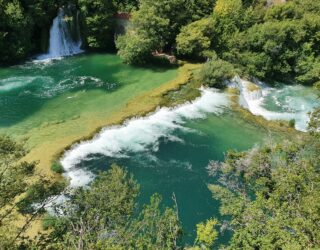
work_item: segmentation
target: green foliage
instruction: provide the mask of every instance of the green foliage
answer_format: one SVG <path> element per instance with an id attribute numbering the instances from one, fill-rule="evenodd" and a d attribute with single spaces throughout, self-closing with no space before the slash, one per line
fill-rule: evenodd
<path id="1" fill-rule="evenodd" d="M 311 117 L 308 128 L 311 135 L 319 138 L 320 136 L 320 109 L 316 109 L 313 113 L 312 111 Z"/>
<path id="2" fill-rule="evenodd" d="M 211 38 L 213 31 L 213 22 L 212 18 L 205 18 L 194 22 L 182 28 L 180 33 L 177 37 L 176 42 L 177 40 L 177 51 L 179 55 L 187 56 L 193 58 L 200 58 L 205 57 L 206 53 L 211 47 Z"/>
<path id="3" fill-rule="evenodd" d="M 54 218 L 46 216 L 45 225 L 53 230 L 50 236 L 39 240 L 36 245 L 41 246 L 45 244 L 55 249 L 71 249 L 76 245 L 78 249 L 175 249 L 177 246 L 177 241 L 180 235 L 181 231 L 177 214 L 175 210 L 170 208 L 163 208 L 161 205 L 161 197 L 158 195 L 151 196 L 150 204 L 144 206 L 138 216 L 134 213 L 136 208 L 136 200 L 139 190 L 138 184 L 128 172 L 114 164 L 107 172 L 101 173 L 89 188 L 81 188 L 75 191 L 69 201 L 61 207 L 57 208 L 62 209 L 64 216 Z"/>
<path id="4" fill-rule="evenodd" d="M 181 228 L 179 224 L 179 219 L 175 210 L 171 208 L 165 208 L 163 212 L 161 205 L 161 195 L 156 194 L 151 197 L 150 204 L 146 205 L 136 220 L 133 221 L 129 228 L 129 242 L 128 248 L 131 249 L 176 249 L 178 246 L 178 240 L 181 234 Z"/>
<path id="5" fill-rule="evenodd" d="M 138 0 L 113 0 L 114 5 L 119 12 L 130 12 L 134 10 L 138 7 Z"/>
<path id="6" fill-rule="evenodd" d="M 194 21 L 210 16 L 212 13 L 213 8 L 215 4 L 216 0 L 189 0 L 185 2 L 188 11 L 189 13 L 190 18 L 191 17 L 190 21 Z"/>
<path id="7" fill-rule="evenodd" d="M 214 13 L 220 16 L 224 16 L 222 17 L 228 16 L 234 18 L 239 15 L 242 8 L 242 1 L 240 0 L 217 0 L 217 1 L 214 8 Z"/>
<path id="8" fill-rule="evenodd" d="M 295 119 L 291 119 L 289 122 L 289 126 L 292 128 L 296 127 L 295 126 L 295 122 L 296 124 Z"/>
<path id="9" fill-rule="evenodd" d="M 157 30 L 165 29 L 168 24 L 167 20 L 160 18 L 153 22 L 154 29 L 149 29 L 149 32 L 154 34 L 152 35 L 147 33 L 137 28 L 132 28 L 132 30 L 128 30 L 126 34 L 117 38 L 116 45 L 118 50 L 118 53 L 122 59 L 125 63 L 134 64 L 143 64 L 150 60 L 151 52 L 159 46 L 159 50 L 161 45 L 157 41 Z M 132 21 L 137 20 L 141 26 L 148 25 L 149 21 L 145 23 L 139 21 L 140 17 L 138 15 L 135 19 L 135 14 Z M 148 11 L 148 15 L 153 16 L 157 10 L 153 9 L 154 13 Z"/>
<path id="10" fill-rule="evenodd" d="M 162 0 L 158 1 L 142 0 L 138 11 L 133 12 L 130 25 L 125 35 L 117 39 L 116 45 L 119 51 L 118 53 L 126 63 L 146 63 L 150 58 L 152 52 L 157 50 L 160 51 L 171 47 L 175 40 L 176 36 L 179 32 L 181 26 L 187 23 L 188 18 L 186 6 L 183 0 Z"/>
<path id="11" fill-rule="evenodd" d="M 314 8 L 307 8 L 303 3 L 308 1 L 294 1 L 283 5 L 276 5 L 266 10 L 261 19 L 256 21 L 256 24 L 246 25 L 246 28 L 240 26 L 241 32 L 235 32 L 229 41 L 228 49 L 224 49 L 223 58 L 242 67 L 243 70 L 249 75 L 264 79 L 271 79 L 285 81 L 290 81 L 295 80 L 303 84 L 312 84 L 319 80 L 319 44 L 319 29 L 320 25 L 319 12 L 315 14 L 318 9 L 319 3 L 310 3 Z M 252 15 L 256 16 L 258 9 L 253 9 Z"/>
<path id="12" fill-rule="evenodd" d="M 60 194 L 65 188 L 65 182 L 53 182 L 53 184 L 50 180 L 42 179 L 40 180 L 34 184 L 30 185 L 27 189 L 24 197 L 17 203 L 17 207 L 19 212 L 24 214 L 27 213 L 33 213 L 37 211 L 39 213 L 44 211 L 43 203 L 47 200 L 46 199 Z"/>
<path id="13" fill-rule="evenodd" d="M 0 62 L 4 63 L 22 59 L 27 55 L 30 50 L 31 45 L 30 40 L 30 33 L 24 31 L 29 30 L 30 21 L 24 11 L 19 1 L 14 0 L 12 1 L 0 1 Z"/>
<path id="14" fill-rule="evenodd" d="M 6 206 L 14 203 L 16 198 L 26 190 L 26 177 L 32 175 L 35 167 L 35 163 L 19 162 L 26 153 L 22 145 L 14 141 L 8 136 L 0 136 L 0 195 L 0 211 Z"/>
<path id="15" fill-rule="evenodd" d="M 319 205 L 320 177 L 318 169 L 320 160 L 318 137 L 306 138 L 298 143 L 286 141 L 280 144 L 273 144 L 257 147 L 245 153 L 232 153 L 228 154 L 224 163 L 211 163 L 210 170 L 218 179 L 219 185 L 210 185 L 209 188 L 212 192 L 214 198 L 222 201 L 220 210 L 223 215 L 231 216 L 230 225 L 235 232 L 227 249 L 316 249 L 320 247 L 319 239 L 320 235 L 318 224 L 320 220 Z"/>
<path id="16" fill-rule="evenodd" d="M 320 18 L 315 18 L 311 21 L 308 17 L 301 20 L 297 20 L 277 22 L 267 22 L 260 25 L 256 25 L 241 33 L 237 34 L 231 42 L 231 53 L 226 53 L 226 57 L 235 63 L 242 64 L 249 75 L 256 76 L 260 78 L 285 79 L 289 79 L 297 75 L 297 79 L 304 83 L 308 82 L 317 77 L 318 72 L 316 66 L 313 62 L 315 45 L 314 41 L 317 27 L 320 27 Z M 316 67 L 310 74 L 307 70 Z M 305 61 L 309 62 L 311 59 L 311 63 L 307 64 Z"/>
<path id="17" fill-rule="evenodd" d="M 210 219 L 205 222 L 206 223 L 201 223 L 197 224 L 197 233 L 196 244 L 200 245 L 201 249 L 211 249 L 214 243 L 218 236 L 218 233 L 216 229 L 215 230 L 215 226 L 217 226 L 218 222 L 216 219 Z"/>
<path id="18" fill-rule="evenodd" d="M 111 19 L 116 12 L 116 10 L 112 2 L 113 1 L 95 0 L 78 0 L 78 4 L 81 12 L 84 18 L 86 45 L 91 49 L 108 49 L 112 45 L 113 31 L 114 26 Z"/>
<path id="19" fill-rule="evenodd" d="M 60 162 L 56 161 L 54 162 L 53 162 L 51 166 L 51 170 L 56 173 L 61 174 L 64 172 L 64 169 Z"/>
<path id="20" fill-rule="evenodd" d="M 225 82 L 226 80 L 230 80 L 235 74 L 235 70 L 232 64 L 229 63 L 223 60 L 216 58 L 214 58 L 208 62 L 204 64 L 199 74 L 200 80 L 203 84 L 208 85 L 211 87 L 215 87 L 220 88 L 225 87 Z"/>
<path id="21" fill-rule="evenodd" d="M 17 249 L 17 243 L 19 243 L 22 237 L 21 236 L 29 225 L 31 221 L 35 220 L 42 211 L 45 205 L 50 201 L 49 197 L 60 193 L 65 186 L 63 182 L 53 183 L 44 179 L 38 180 L 34 173 L 36 164 L 35 162 L 29 163 L 21 160 L 27 152 L 24 148 L 23 144 L 18 143 L 11 138 L 10 137 L 1 135 L 0 138 L 0 249 Z M 30 217 L 26 217 L 26 221 L 18 226 L 11 222 L 19 215 L 18 210 L 23 213 L 30 213 Z"/>

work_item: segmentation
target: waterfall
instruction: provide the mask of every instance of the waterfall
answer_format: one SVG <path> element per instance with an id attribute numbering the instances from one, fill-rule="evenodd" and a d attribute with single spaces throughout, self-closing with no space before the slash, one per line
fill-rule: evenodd
<path id="1" fill-rule="evenodd" d="M 236 83 L 236 85 L 240 91 L 241 95 L 240 96 L 240 104 L 246 108 L 250 108 L 252 102 L 259 101 L 259 99 L 263 98 L 262 88 L 263 87 L 248 81 L 242 79 L 238 76 L 236 76 L 233 80 L 234 83 Z"/>
<path id="2" fill-rule="evenodd" d="M 50 34 L 49 49 L 48 53 L 43 55 L 38 56 L 37 60 L 42 60 L 60 58 L 65 56 L 69 56 L 81 53 L 82 52 L 81 47 L 82 42 L 80 36 L 78 20 L 78 16 L 72 17 L 70 21 L 68 21 L 63 9 L 59 9 L 58 16 L 54 19 L 50 30 Z M 72 35 L 72 28 L 76 28 L 76 39 Z"/>
<path id="3" fill-rule="evenodd" d="M 262 116 L 268 120 L 283 120 L 287 121 L 294 119 L 296 123 L 295 126 L 297 130 L 306 131 L 308 125 L 309 119 L 308 113 L 313 111 L 316 107 L 320 106 L 315 101 L 317 97 L 311 90 L 313 89 L 298 85 L 289 86 L 285 85 L 281 85 L 277 87 L 271 87 L 261 82 L 256 81 L 254 83 L 241 79 L 238 75 L 230 82 L 229 86 L 238 88 L 240 92 L 239 102 L 241 106 L 247 109 L 254 115 Z"/>

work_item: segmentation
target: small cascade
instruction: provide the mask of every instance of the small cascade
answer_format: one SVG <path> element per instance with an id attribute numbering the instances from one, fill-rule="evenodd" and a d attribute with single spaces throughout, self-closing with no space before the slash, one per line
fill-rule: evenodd
<path id="1" fill-rule="evenodd" d="M 259 101 L 263 96 L 263 94 L 261 86 L 258 85 L 248 81 L 242 79 L 238 76 L 236 76 L 235 78 L 234 76 L 233 82 L 237 84 L 236 85 L 240 91 L 241 95 L 240 102 L 240 104 L 246 108 L 250 108 L 251 105 L 249 105 L 253 102 Z"/>
<path id="2" fill-rule="evenodd" d="M 294 118 L 296 129 L 302 131 L 306 131 L 309 119 L 308 113 L 312 111 L 317 106 L 314 100 L 316 100 L 316 96 L 305 87 L 297 85 L 295 86 L 291 86 L 281 85 L 276 88 L 273 88 L 263 83 L 259 82 L 253 83 L 242 79 L 237 75 L 230 84 L 230 86 L 238 88 L 240 92 L 240 96 L 239 101 L 240 105 L 249 110 L 253 114 L 262 116 L 268 120 L 283 120 L 288 121 Z"/>
<path id="3" fill-rule="evenodd" d="M 81 47 L 82 43 L 80 35 L 78 19 L 78 14 L 74 17 L 66 17 L 64 9 L 59 9 L 58 15 L 53 21 L 52 28 L 51 26 L 50 33 L 49 50 L 47 54 L 42 55 L 38 56 L 37 60 L 42 60 L 60 58 L 65 56 L 69 56 L 81 53 L 82 52 Z M 72 33 L 73 29 L 75 29 L 74 35 L 73 37 Z"/>

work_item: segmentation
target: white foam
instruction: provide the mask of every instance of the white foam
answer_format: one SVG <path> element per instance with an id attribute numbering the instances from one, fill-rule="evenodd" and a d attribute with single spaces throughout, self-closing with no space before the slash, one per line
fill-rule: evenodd
<path id="1" fill-rule="evenodd" d="M 67 23 L 65 19 L 65 15 L 63 9 L 60 9 L 58 15 L 53 21 L 52 28 L 51 26 L 50 33 L 49 50 L 47 54 L 45 54 L 38 56 L 36 61 L 40 61 L 49 62 L 53 59 L 60 59 L 66 56 L 69 56 L 77 54 L 82 53 L 81 47 L 82 43 L 79 36 L 78 41 L 74 41 L 71 36 L 69 28 Z M 77 22 L 77 28 L 79 29 Z"/>
<path id="2" fill-rule="evenodd" d="M 177 138 L 172 138 L 172 132 L 177 129 L 186 130 L 183 126 L 186 120 L 202 118 L 205 118 L 207 113 L 213 113 L 220 114 L 229 103 L 228 95 L 212 89 L 201 89 L 202 95 L 193 102 L 174 108 L 162 108 L 151 115 L 144 118 L 133 119 L 127 122 L 124 126 L 114 127 L 110 127 L 103 130 L 91 140 L 80 143 L 76 145 L 63 156 L 61 163 L 66 171 L 65 175 L 70 179 L 70 185 L 74 187 L 85 185 L 92 181 L 93 175 L 88 171 L 77 168 L 77 164 L 95 154 L 101 154 L 107 156 L 120 158 L 127 157 L 128 152 L 138 153 L 147 150 L 151 150 L 158 151 L 159 139 L 162 138 L 178 140 Z"/>
<path id="3" fill-rule="evenodd" d="M 281 89 L 272 88 L 260 82 L 256 84 L 259 90 L 251 91 L 248 88 L 249 82 L 235 76 L 234 80 L 237 84 L 241 92 L 240 103 L 253 114 L 262 116 L 268 120 L 283 120 L 288 121 L 294 118 L 295 122 L 295 129 L 302 131 L 306 131 L 308 126 L 309 118 L 308 113 L 312 111 L 317 105 L 316 96 L 311 93 L 307 93 L 308 88 L 299 85 L 291 86 L 281 86 Z M 269 110 L 266 101 L 268 98 L 272 100 L 274 104 L 278 107 L 278 110 Z M 283 100 L 279 100 L 281 96 Z"/>
<path id="4" fill-rule="evenodd" d="M 31 84 L 36 80 L 39 79 L 44 82 L 52 80 L 50 77 L 38 76 L 34 77 L 30 76 L 23 76 L 19 77 L 13 77 L 2 79 L 0 81 L 0 92 L 7 92 L 24 87 Z"/>

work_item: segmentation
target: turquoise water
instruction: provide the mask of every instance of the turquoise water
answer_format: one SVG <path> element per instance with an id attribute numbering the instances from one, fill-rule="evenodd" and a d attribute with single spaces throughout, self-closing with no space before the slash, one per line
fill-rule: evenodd
<path id="1" fill-rule="evenodd" d="M 115 163 L 121 166 L 125 166 L 135 177 L 141 185 L 140 205 L 149 201 L 150 196 L 154 193 L 161 193 L 166 205 L 173 205 L 172 194 L 174 193 L 177 199 L 180 217 L 184 230 L 183 241 L 191 245 L 195 237 L 195 225 L 211 217 L 222 219 L 219 214 L 219 203 L 211 198 L 211 195 L 206 185 L 214 181 L 208 176 L 206 168 L 211 160 L 223 160 L 225 153 L 229 150 L 247 150 L 271 135 L 265 130 L 257 127 L 244 121 L 226 107 L 211 113 L 203 111 L 199 113 L 194 110 L 195 105 L 191 104 L 185 109 L 159 111 L 148 118 L 134 120 L 123 127 L 107 129 L 94 139 L 79 145 L 74 148 L 63 158 L 62 162 L 67 169 L 67 174 L 72 180 L 73 185 L 77 185 L 76 180 L 83 185 L 82 181 L 87 181 L 88 176 L 99 171 L 108 169 L 111 164 Z M 230 232 L 222 232 L 218 243 L 226 243 L 230 237 Z M 207 96 L 210 97 L 221 98 L 221 94 Z M 205 107 L 198 105 L 200 110 Z M 213 105 L 208 107 L 214 109 Z M 77 171 L 79 169 L 86 172 Z"/>
<path id="2" fill-rule="evenodd" d="M 68 120 L 85 113 L 90 112 L 106 112 L 100 110 L 102 104 L 107 104 L 106 110 L 111 110 L 120 105 L 124 105 L 130 98 L 156 87 L 172 79 L 176 76 L 177 69 L 153 68 L 146 69 L 133 67 L 123 64 L 118 56 L 106 54 L 94 54 L 90 55 L 81 55 L 60 60 L 37 62 L 32 62 L 7 68 L 0 68 L 0 132 L 9 129 L 15 133 L 23 134 L 32 128 L 43 125 L 44 123 Z"/>
<path id="3" fill-rule="evenodd" d="M 141 185 L 140 205 L 149 201 L 150 196 L 156 192 L 161 194 L 166 205 L 173 205 L 172 194 L 174 193 L 177 199 L 180 217 L 184 230 L 184 241 L 191 245 L 195 237 L 195 225 L 213 216 L 223 220 L 219 215 L 219 203 L 212 199 L 206 184 L 214 181 L 208 176 L 206 168 L 210 160 L 223 160 L 227 150 L 246 150 L 270 136 L 267 131 L 243 120 L 228 108 L 228 98 L 225 94 L 206 90 L 206 96 L 197 103 L 182 108 L 161 110 L 146 118 L 129 122 L 121 127 L 116 127 L 105 131 L 106 135 L 92 141 L 89 147 L 84 146 L 83 150 L 78 150 L 76 146 L 71 152 L 70 174 L 73 168 L 84 170 L 78 178 L 82 181 L 91 181 L 92 173 L 108 169 L 113 162 L 127 168 L 135 177 Z M 116 55 L 82 55 L 57 61 L 37 63 L 27 63 L 23 65 L 0 69 L 0 132 L 15 135 L 28 135 L 28 139 L 36 149 L 33 157 L 42 157 L 47 160 L 63 145 L 81 136 L 86 136 L 97 123 L 122 109 L 129 100 L 173 79 L 177 74 L 177 69 L 153 68 L 146 69 L 131 67 L 123 64 Z M 223 232 L 218 243 L 226 243 L 230 237 L 230 232 Z"/>

